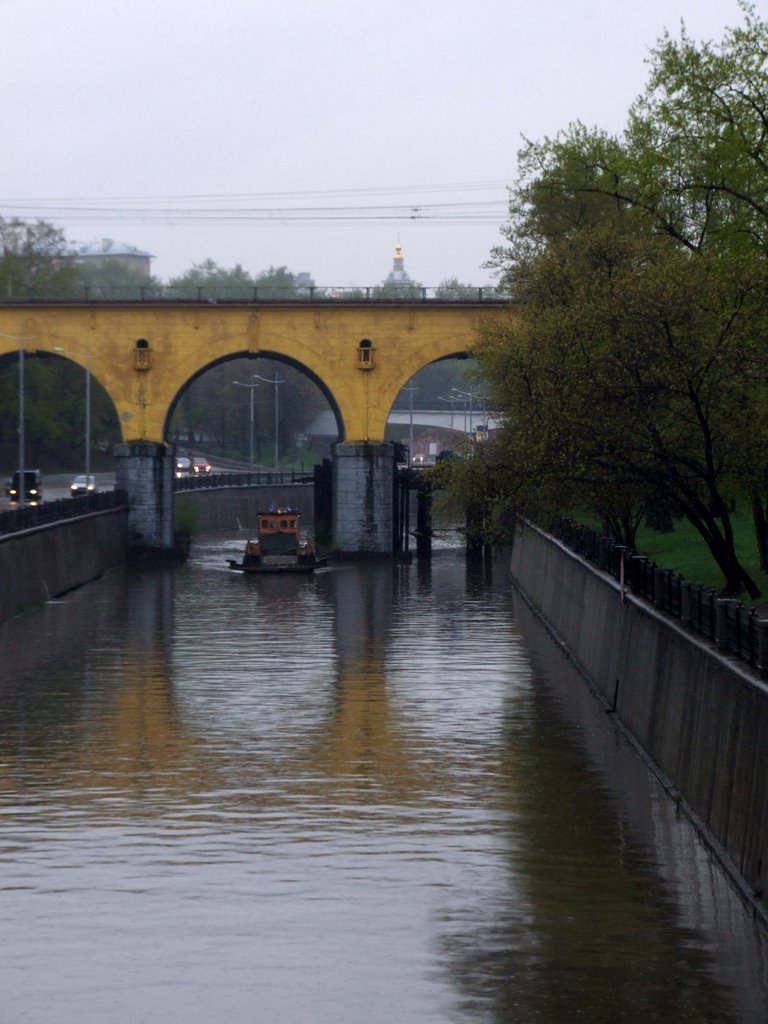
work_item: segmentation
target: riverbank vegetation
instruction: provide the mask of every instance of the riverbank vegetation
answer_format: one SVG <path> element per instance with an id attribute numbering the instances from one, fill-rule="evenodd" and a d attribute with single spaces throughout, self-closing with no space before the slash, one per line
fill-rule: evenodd
<path id="1" fill-rule="evenodd" d="M 757 597 L 763 584 L 737 545 L 733 509 L 736 497 L 751 510 L 757 570 L 766 570 L 768 481 L 768 75 L 768 25 L 745 3 L 742 26 L 729 30 L 720 44 L 697 44 L 682 30 L 678 39 L 666 34 L 652 52 L 647 90 L 630 109 L 626 129 L 619 138 L 575 123 L 553 138 L 527 142 L 521 153 L 518 178 L 510 193 L 510 218 L 491 260 L 511 301 L 508 311 L 484 327 L 476 354 L 503 421 L 497 439 L 480 454 L 457 465 L 453 485 L 482 510 L 485 531 L 499 531 L 512 509 L 541 517 L 577 507 L 585 508 L 614 540 L 636 549 L 642 524 L 686 521 L 722 577 L 722 592 Z"/>

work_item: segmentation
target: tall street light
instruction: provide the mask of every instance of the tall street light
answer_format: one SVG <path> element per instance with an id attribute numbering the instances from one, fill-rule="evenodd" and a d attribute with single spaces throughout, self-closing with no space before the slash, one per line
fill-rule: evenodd
<path id="1" fill-rule="evenodd" d="M 482 411 L 483 423 L 484 427 L 486 424 L 486 413 L 485 409 L 486 403 L 486 398 L 484 394 L 461 391 L 455 388 L 453 390 L 457 395 L 464 396 L 464 398 L 469 400 L 469 432 L 474 432 L 472 424 L 472 403 L 474 399 L 478 399 L 483 404 L 478 408 L 478 412 Z M 465 433 L 467 433 L 467 425 L 465 419 Z M 465 414 L 466 412 L 466 403 L 465 405 Z"/>
<path id="2" fill-rule="evenodd" d="M 31 340 L 36 336 L 26 336 L 22 335 L 14 336 L 0 333 L 1 336 L 9 340 L 18 341 L 19 345 L 18 358 L 18 470 L 19 474 L 18 503 L 19 508 L 23 508 L 26 503 L 25 452 L 25 407 L 24 366 L 25 354 L 24 341 Z"/>
<path id="3" fill-rule="evenodd" d="M 414 415 L 413 404 L 413 395 L 414 391 L 419 389 L 418 386 L 412 385 L 408 385 L 403 390 L 409 391 L 409 466 L 413 465 L 414 426 L 413 413 Z"/>
<path id="4" fill-rule="evenodd" d="M 452 395 L 448 397 L 438 396 L 438 399 L 450 403 L 450 429 L 453 430 L 454 428 L 454 404 L 456 400 L 456 395 Z"/>
<path id="5" fill-rule="evenodd" d="M 276 370 L 274 380 L 259 376 L 258 374 L 251 375 L 255 378 L 266 383 L 273 384 L 275 389 L 274 406 L 274 429 L 275 433 L 274 448 L 274 469 L 276 473 L 279 468 L 279 450 L 278 441 L 279 437 L 278 433 L 279 427 L 279 412 L 278 385 L 286 382 L 278 378 Z"/>
<path id="6" fill-rule="evenodd" d="M 85 427 L 84 434 L 86 486 L 90 485 L 91 465 L 91 376 L 90 347 L 83 349 L 85 360 Z M 62 347 L 54 346 L 53 352 L 64 355 L 74 355 Z"/>
<path id="7" fill-rule="evenodd" d="M 250 471 L 254 472 L 254 391 L 259 385 L 252 380 L 259 375 L 253 374 L 251 382 L 247 383 L 238 381 L 231 382 L 236 385 L 245 387 L 250 389 Z"/>

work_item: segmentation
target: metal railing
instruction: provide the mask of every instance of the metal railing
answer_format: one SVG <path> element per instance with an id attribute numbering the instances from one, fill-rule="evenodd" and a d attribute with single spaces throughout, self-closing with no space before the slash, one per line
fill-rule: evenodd
<path id="1" fill-rule="evenodd" d="M 593 530 L 566 517 L 557 517 L 550 528 L 551 534 L 576 553 L 624 584 L 633 595 L 647 601 L 697 635 L 716 644 L 720 649 L 745 662 L 764 676 L 768 676 L 768 620 L 761 620 L 755 607 L 747 607 L 738 601 L 721 597 L 714 591 L 689 582 L 669 569 L 661 568 L 648 558 L 636 555 Z"/>
<path id="2" fill-rule="evenodd" d="M 314 482 L 314 476 L 312 471 L 266 471 L 261 470 L 252 472 L 218 472 L 207 474 L 193 474 L 175 478 L 174 490 L 178 492 L 183 491 L 229 487 L 272 486 L 276 486 Z"/>
<path id="3" fill-rule="evenodd" d="M 334 303 L 366 303 L 459 304 L 508 303 L 510 299 L 493 286 L 428 287 L 418 286 L 400 288 L 389 286 L 314 286 L 304 287 L 246 286 L 239 288 L 205 285 L 192 289 L 182 289 L 160 284 L 129 286 L 85 286 L 63 295 L 35 295 L 18 283 L 15 288 L 11 285 L 0 301 L 0 305 L 44 304 L 116 303 L 216 304 L 271 303 L 279 304 Z"/>
<path id="4" fill-rule="evenodd" d="M 86 514 L 127 506 L 128 500 L 124 491 L 114 490 L 94 494 L 82 495 L 75 498 L 69 497 L 36 505 L 26 505 L 22 507 L 7 508 L 0 511 L 0 536 L 4 536 L 56 522 L 79 517 Z"/>

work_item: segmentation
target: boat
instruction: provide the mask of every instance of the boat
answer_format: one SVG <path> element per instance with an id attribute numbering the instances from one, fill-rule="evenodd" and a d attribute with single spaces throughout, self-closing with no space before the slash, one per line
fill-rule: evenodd
<path id="1" fill-rule="evenodd" d="M 258 526 L 256 539 L 248 539 L 241 561 L 228 559 L 230 569 L 248 574 L 293 573 L 310 573 L 327 564 L 327 559 L 318 557 L 312 542 L 303 531 L 300 512 L 288 506 L 269 505 L 268 509 L 257 512 Z"/>

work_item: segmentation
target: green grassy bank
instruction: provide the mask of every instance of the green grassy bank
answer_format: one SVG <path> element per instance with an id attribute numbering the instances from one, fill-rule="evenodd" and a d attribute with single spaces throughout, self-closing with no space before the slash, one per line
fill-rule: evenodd
<path id="1" fill-rule="evenodd" d="M 701 584 L 718 592 L 723 588 L 724 580 L 703 540 L 688 522 L 676 521 L 672 533 L 661 533 L 644 526 L 638 531 L 637 546 L 639 553 L 651 559 L 658 565 L 680 574 L 688 581 Z M 732 516 L 732 522 L 736 543 L 736 549 L 740 560 L 761 591 L 762 597 L 755 602 L 744 593 L 739 598 L 746 604 L 768 602 L 768 576 L 760 568 L 752 515 L 748 503 L 744 501 L 738 504 Z"/>

